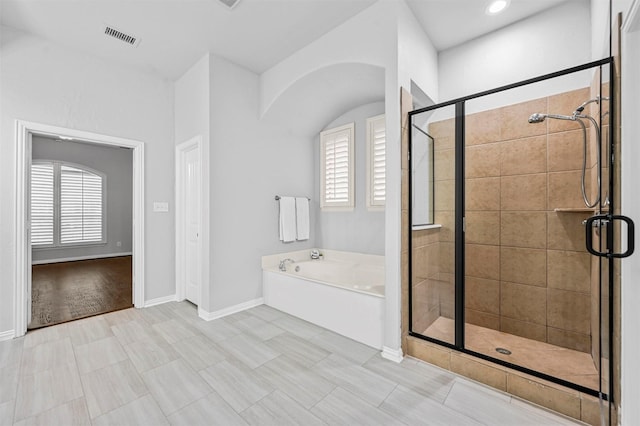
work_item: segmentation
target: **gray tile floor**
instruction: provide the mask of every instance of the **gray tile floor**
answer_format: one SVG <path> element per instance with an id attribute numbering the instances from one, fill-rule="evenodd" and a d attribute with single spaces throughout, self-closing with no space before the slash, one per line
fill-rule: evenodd
<path id="1" fill-rule="evenodd" d="M 263 305 L 209 323 L 199 319 L 194 305 L 184 302 L 167 304 L 140 310 L 129 309 L 30 332 L 23 338 L 0 342 L 0 425 L 324 425 L 540 425 L 575 424 L 567 419 L 527 404 L 410 357 L 398 364 L 383 359 L 376 350 Z"/>

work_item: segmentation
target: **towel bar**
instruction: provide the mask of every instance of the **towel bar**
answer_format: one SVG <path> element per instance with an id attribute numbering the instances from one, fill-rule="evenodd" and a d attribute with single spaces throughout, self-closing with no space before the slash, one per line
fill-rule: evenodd
<path id="1" fill-rule="evenodd" d="M 278 201 L 282 198 L 278 195 L 276 195 L 275 198 L 276 201 Z M 311 200 L 311 198 L 307 197 L 306 197 L 310 202 Z"/>

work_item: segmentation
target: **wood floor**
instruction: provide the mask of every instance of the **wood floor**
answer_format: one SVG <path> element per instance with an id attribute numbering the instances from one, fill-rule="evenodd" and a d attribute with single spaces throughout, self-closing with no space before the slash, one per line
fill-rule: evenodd
<path id="1" fill-rule="evenodd" d="M 148 308 L 123 310 L 28 332 L 26 337 L 0 342 L 0 425 L 119 425 L 266 425 L 337 425 L 362 426 L 473 425 L 510 426 L 573 425 L 577 423 L 408 356 L 400 364 L 383 359 L 379 351 L 264 305 L 208 322 L 199 318 L 195 306 L 186 302 L 172 302 Z"/>
<path id="2" fill-rule="evenodd" d="M 131 256 L 40 265 L 34 265 L 32 271 L 32 318 L 28 328 L 33 329 L 61 323 L 95 315 L 132 307 L 132 281 Z"/>

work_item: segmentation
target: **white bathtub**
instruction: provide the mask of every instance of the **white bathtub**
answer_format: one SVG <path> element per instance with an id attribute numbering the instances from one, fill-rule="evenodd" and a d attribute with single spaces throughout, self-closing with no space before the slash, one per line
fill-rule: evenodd
<path id="1" fill-rule="evenodd" d="M 328 250 L 320 250 L 324 255 L 323 260 L 310 260 L 308 250 L 263 256 L 263 294 L 265 304 L 378 349 L 382 349 L 382 332 L 384 305 L 384 256 L 378 256 Z M 294 263 L 287 262 L 287 272 L 281 272 L 278 267 L 281 259 L 292 258 Z"/>

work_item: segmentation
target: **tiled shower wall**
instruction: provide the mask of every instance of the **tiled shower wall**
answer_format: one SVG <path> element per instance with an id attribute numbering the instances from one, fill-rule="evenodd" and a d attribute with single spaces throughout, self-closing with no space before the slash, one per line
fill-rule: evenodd
<path id="1" fill-rule="evenodd" d="M 582 221 L 593 213 L 585 211 L 580 188 L 582 161 L 582 130 L 576 122 L 549 120 L 539 124 L 528 124 L 527 119 L 534 112 L 570 115 L 577 106 L 591 97 L 589 87 L 561 94 L 469 115 L 466 120 L 466 243 L 465 247 L 466 285 L 466 322 L 573 349 L 591 353 L 591 260 L 584 246 L 584 230 Z M 430 123 L 428 131 L 435 139 L 435 221 L 443 226 L 438 230 L 414 231 L 414 330 L 426 329 L 438 316 L 453 318 L 453 269 L 454 151 L 454 120 Z M 594 152 L 588 155 L 588 195 L 591 187 L 591 170 L 595 162 Z"/>

